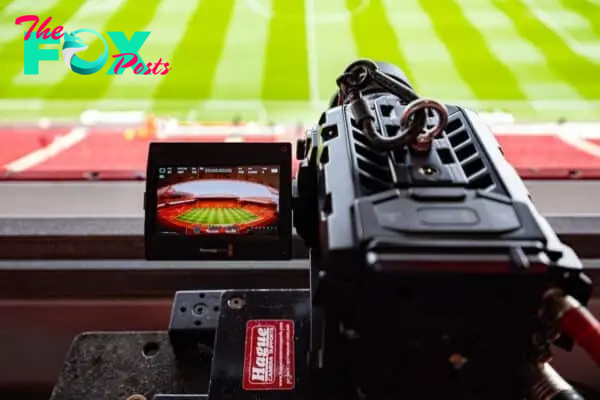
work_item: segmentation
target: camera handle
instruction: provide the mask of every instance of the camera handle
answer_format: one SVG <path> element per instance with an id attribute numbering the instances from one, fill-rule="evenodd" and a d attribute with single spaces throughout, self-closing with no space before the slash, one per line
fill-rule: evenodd
<path id="1" fill-rule="evenodd" d="M 344 72 L 336 81 L 345 103 L 350 103 L 355 118 L 362 131 L 373 143 L 376 148 L 387 151 L 410 145 L 414 151 L 428 152 L 431 147 L 431 143 L 446 127 L 448 120 L 448 111 L 442 103 L 434 100 L 421 98 L 407 85 L 393 79 L 379 70 L 378 66 L 370 60 L 359 60 L 348 66 Z M 395 136 L 384 136 L 379 133 L 375 124 L 375 118 L 362 94 L 363 90 L 367 89 L 373 85 L 394 95 L 407 104 L 400 118 L 401 128 Z M 433 127 L 427 127 L 428 111 L 437 116 L 437 120 Z"/>

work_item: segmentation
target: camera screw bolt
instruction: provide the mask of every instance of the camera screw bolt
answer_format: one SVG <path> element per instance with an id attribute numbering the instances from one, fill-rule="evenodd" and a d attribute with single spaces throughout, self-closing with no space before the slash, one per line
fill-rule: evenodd
<path id="1" fill-rule="evenodd" d="M 245 302 L 242 298 L 236 297 L 232 297 L 234 298 L 230 298 L 227 302 L 228 307 L 231 309 L 236 310 L 240 310 L 245 306 Z"/>

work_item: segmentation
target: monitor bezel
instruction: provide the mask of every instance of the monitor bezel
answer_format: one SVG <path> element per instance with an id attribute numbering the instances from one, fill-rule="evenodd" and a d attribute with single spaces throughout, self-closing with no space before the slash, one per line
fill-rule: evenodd
<path id="1" fill-rule="evenodd" d="M 145 259 L 152 260 L 192 261 L 211 260 L 291 260 L 292 233 L 291 222 L 292 158 L 290 143 L 212 143 L 190 142 L 155 142 L 150 144 L 148 156 L 145 198 L 145 220 L 144 227 Z M 167 165 L 218 167 L 257 166 L 277 166 L 279 170 L 279 218 L 276 239 L 264 236 L 205 235 L 189 236 L 162 236 L 156 234 L 157 212 L 158 168 Z M 209 249 L 219 249 L 216 253 L 205 252 Z M 231 245 L 233 252 L 227 251 Z"/>

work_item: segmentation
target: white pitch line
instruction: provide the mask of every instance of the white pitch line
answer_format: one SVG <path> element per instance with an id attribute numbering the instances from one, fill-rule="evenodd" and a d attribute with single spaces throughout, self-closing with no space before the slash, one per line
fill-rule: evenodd
<path id="1" fill-rule="evenodd" d="M 351 62 L 359 58 L 357 48 L 352 31 L 352 18 L 354 14 L 362 11 L 356 8 L 347 9 L 346 0 L 315 1 L 315 11 L 319 20 L 325 16 L 331 16 L 331 22 L 326 24 L 322 23 L 317 24 L 316 29 L 316 37 L 319 39 L 316 44 L 318 58 L 319 92 L 319 96 L 324 95 L 321 100 L 330 101 L 331 97 L 336 90 L 335 79 Z M 361 5 L 367 3 L 367 1 L 361 1 Z"/>
<path id="2" fill-rule="evenodd" d="M 16 173 L 25 171 L 43 163 L 82 141 L 87 137 L 88 133 L 87 128 L 75 128 L 66 134 L 57 138 L 48 146 L 28 154 L 15 161 L 5 165 L 4 167 L 7 171 Z"/>
<path id="3" fill-rule="evenodd" d="M 259 97 L 262 89 L 262 80 L 264 73 L 266 44 L 269 37 L 269 20 L 262 14 L 258 14 L 249 19 L 249 12 L 254 13 L 248 1 L 236 0 L 229 24 L 225 40 L 211 86 L 210 98 L 254 98 Z M 261 5 L 272 7 L 271 0 L 261 0 Z M 240 60 L 244 60 L 243 73 L 240 74 Z"/>
<path id="4" fill-rule="evenodd" d="M 354 9 L 350 10 L 339 11 L 331 13 L 315 13 L 313 18 L 316 24 L 327 25 L 333 23 L 347 22 L 352 15 L 356 15 L 362 13 L 369 7 L 371 0 L 362 0 Z M 263 0 L 245 0 L 246 6 L 254 13 L 268 19 L 280 17 L 279 18 L 293 19 L 294 17 L 290 15 L 278 15 L 271 10 L 271 7 L 267 6 Z M 319 3 L 320 6 L 327 2 L 323 0 Z"/>
<path id="5" fill-rule="evenodd" d="M 581 151 L 593 156 L 600 158 L 600 146 L 594 144 L 588 141 L 578 131 L 567 125 L 563 127 L 559 127 L 556 131 L 556 135 L 560 140 L 569 145 Z M 590 139 L 594 137 L 586 137 Z"/>
<path id="6" fill-rule="evenodd" d="M 316 21 L 315 0 L 305 0 L 305 15 L 306 33 L 308 60 L 309 86 L 310 99 L 313 104 L 320 100 L 319 89 L 318 60 L 316 30 Z"/>

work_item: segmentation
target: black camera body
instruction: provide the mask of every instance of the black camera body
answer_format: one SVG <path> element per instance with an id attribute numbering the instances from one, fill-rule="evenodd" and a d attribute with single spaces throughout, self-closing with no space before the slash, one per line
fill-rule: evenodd
<path id="1" fill-rule="evenodd" d="M 311 272 L 313 276 L 313 308 L 324 314 L 323 333 L 323 366 L 330 369 L 325 376 L 344 375 L 334 382 L 352 382 L 352 389 L 369 398 L 395 398 L 518 399 L 524 395 L 522 367 L 549 356 L 547 327 L 540 325 L 538 318 L 545 292 L 556 286 L 585 304 L 592 290 L 577 255 L 559 239 L 535 208 L 521 179 L 504 157 L 495 137 L 474 112 L 448 104 L 448 121 L 443 132 L 432 141 L 430 151 L 419 153 L 409 147 L 382 151 L 364 134 L 350 104 L 342 104 L 323 112 L 318 124 L 298 144 L 299 169 L 294 207 L 294 226 L 311 250 Z M 383 93 L 366 99 L 378 132 L 391 137 L 401 130 L 400 117 L 408 106 L 397 97 Z M 564 338 L 558 342 L 567 348 L 572 344 Z"/>

